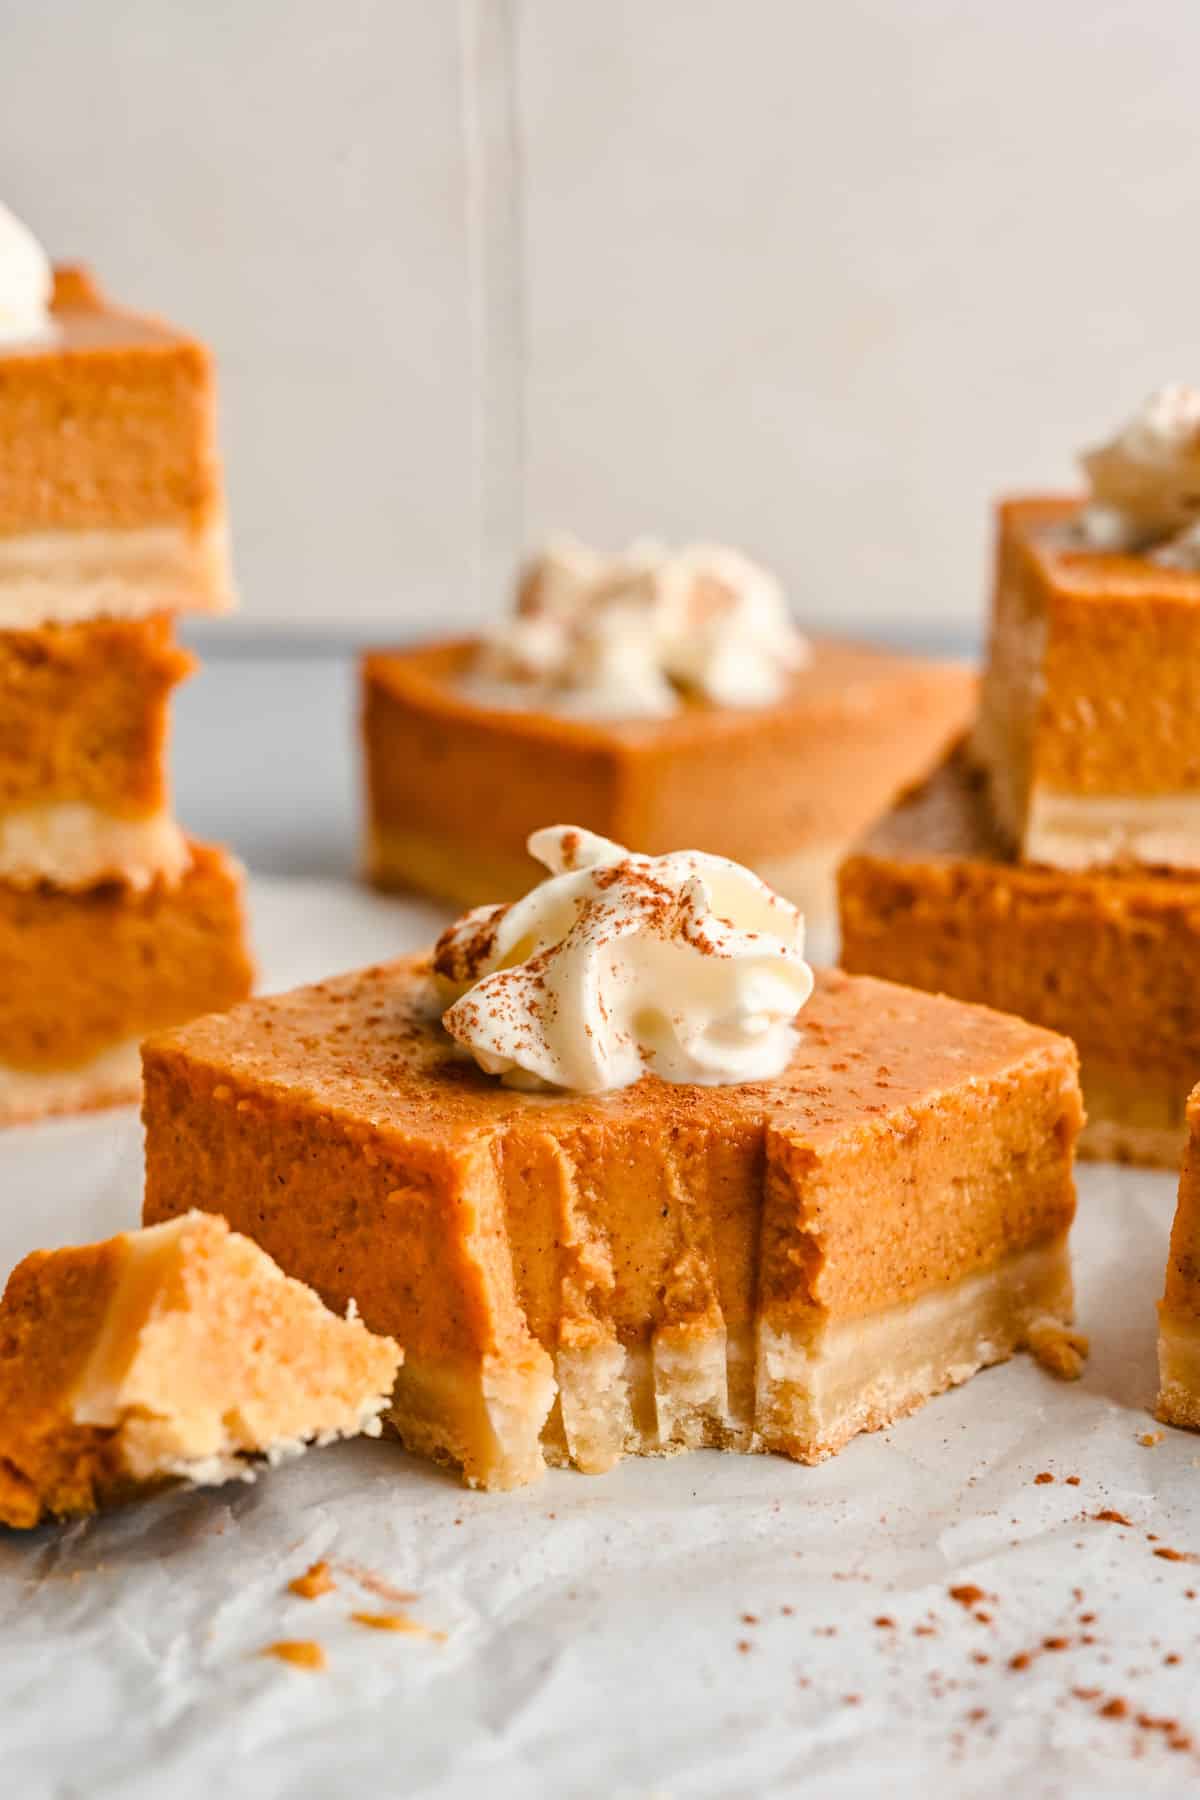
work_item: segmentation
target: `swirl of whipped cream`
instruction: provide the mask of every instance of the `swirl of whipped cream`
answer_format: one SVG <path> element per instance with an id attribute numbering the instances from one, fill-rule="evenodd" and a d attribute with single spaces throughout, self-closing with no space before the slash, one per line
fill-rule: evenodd
<path id="1" fill-rule="evenodd" d="M 446 930 L 437 944 L 434 966 L 448 1004 L 443 1025 L 487 1073 L 501 1076 L 509 1085 L 597 1092 L 623 1088 L 649 1071 L 670 1082 L 722 1085 L 769 1079 L 785 1069 L 796 1046 L 795 1016 L 812 992 L 813 975 L 803 956 L 803 917 L 748 870 L 724 858 L 688 851 L 654 858 L 631 853 L 613 842 L 578 829 L 558 825 L 533 833 L 527 847 L 551 874 L 515 904 L 477 908 Z"/>
<path id="2" fill-rule="evenodd" d="M 638 541 L 620 556 L 606 557 L 568 539 L 557 539 L 528 567 L 521 581 L 516 614 L 487 634 L 470 678 L 473 687 L 494 700 L 588 717 L 625 718 L 661 717 L 677 711 L 687 690 L 721 706 L 763 706 L 782 698 L 790 675 L 809 660 L 811 648 L 791 621 L 780 584 L 773 575 L 733 548 L 700 544 L 674 553 L 649 540 Z"/>
<path id="3" fill-rule="evenodd" d="M 1200 390 L 1176 384 L 1159 389 L 1110 443 L 1085 454 L 1081 460 L 1091 485 L 1091 499 L 1080 517 L 1079 528 L 1085 542 L 1095 549 L 1146 552 L 1165 566 L 1200 569 Z"/>
<path id="4" fill-rule="evenodd" d="M 35 237 L 12 212 L 0 202 L 0 342 L 43 338 L 51 328 L 50 306 L 53 290 L 53 272 L 49 261 Z"/>

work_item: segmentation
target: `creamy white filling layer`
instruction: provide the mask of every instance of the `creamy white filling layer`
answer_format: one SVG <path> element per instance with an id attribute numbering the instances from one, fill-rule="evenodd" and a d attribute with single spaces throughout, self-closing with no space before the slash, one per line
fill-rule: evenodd
<path id="1" fill-rule="evenodd" d="M 1063 794 L 1035 786 L 1031 794 L 1022 848 L 1025 859 L 1068 870 L 1082 870 L 1130 861 L 1141 865 L 1200 870 L 1200 794 L 1187 793 L 1123 796 L 1083 796 Z"/>
<path id="2" fill-rule="evenodd" d="M 67 1070 L 31 1071 L 0 1063 L 0 1125 L 30 1121 L 46 1115 L 79 1111 L 107 1105 L 134 1103 L 139 1096 L 141 1082 L 140 1039 L 134 1038 L 108 1048 L 90 1061 Z"/>
<path id="3" fill-rule="evenodd" d="M 0 880 L 16 886 L 30 886 L 45 880 L 65 889 L 80 889 L 104 880 L 120 879 L 132 888 L 142 890 L 160 878 L 174 883 L 185 872 L 189 859 L 185 838 L 173 819 L 165 812 L 138 819 L 120 819 L 85 804 L 63 803 L 0 814 Z"/>
<path id="4" fill-rule="evenodd" d="M 99 616 L 139 618 L 161 611 L 225 612 L 235 606 L 226 521 L 222 515 L 200 529 L 171 525 L 131 529 L 63 530 L 0 537 L 0 629 L 33 629 L 48 623 L 71 623 Z"/>

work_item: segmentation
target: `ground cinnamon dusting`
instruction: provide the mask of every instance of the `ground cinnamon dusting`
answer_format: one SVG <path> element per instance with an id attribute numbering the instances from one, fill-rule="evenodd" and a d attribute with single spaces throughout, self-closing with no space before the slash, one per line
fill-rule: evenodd
<path id="1" fill-rule="evenodd" d="M 292 1579 L 287 1585 L 290 1593 L 307 1600 L 314 1600 L 324 1594 L 335 1590 L 336 1586 L 328 1561 L 318 1560 L 312 1564 L 306 1572 Z"/>
<path id="2" fill-rule="evenodd" d="M 1094 1519 L 1104 1522 L 1111 1522 L 1131 1528 L 1132 1521 L 1115 1509 L 1104 1509 L 1092 1515 Z"/>
<path id="3" fill-rule="evenodd" d="M 340 1560 L 335 1566 L 338 1571 L 350 1577 L 369 1592 L 396 1605 L 406 1605 L 419 1597 L 415 1592 L 401 1589 L 373 1571 L 352 1561 Z"/>
<path id="4" fill-rule="evenodd" d="M 948 1592 L 951 1598 L 967 1609 L 973 1608 L 978 1602 L 988 1598 L 984 1590 L 974 1584 L 961 1584 L 949 1587 Z"/>
<path id="5" fill-rule="evenodd" d="M 426 1638 L 436 1641 L 445 1641 L 445 1633 L 434 1631 L 403 1613 L 379 1613 L 363 1611 L 356 1611 L 350 1614 L 352 1622 L 373 1630 L 399 1633 Z"/>
<path id="6" fill-rule="evenodd" d="M 1052 1483 L 1056 1480 L 1054 1476 L 1051 1472 L 1045 1471 L 1041 1471 L 1035 1477 L 1035 1484 L 1041 1485 Z"/>
<path id="7" fill-rule="evenodd" d="M 1180 1551 L 1161 1545 L 1152 1552 L 1155 1557 L 1172 1562 L 1181 1562 L 1192 1563 L 1198 1560 L 1194 1553 Z"/>
<path id="8" fill-rule="evenodd" d="M 326 1658 L 321 1644 L 310 1640 L 280 1640 L 263 1648 L 259 1655 L 273 1657 L 294 1667 L 315 1671 L 325 1670 Z"/>

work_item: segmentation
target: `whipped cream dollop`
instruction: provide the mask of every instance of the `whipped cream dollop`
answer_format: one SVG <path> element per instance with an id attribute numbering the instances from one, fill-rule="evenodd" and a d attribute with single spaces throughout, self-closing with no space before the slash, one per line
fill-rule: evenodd
<path id="1" fill-rule="evenodd" d="M 551 874 L 515 904 L 479 907 L 447 929 L 436 946 L 434 968 L 448 1006 L 442 1023 L 483 1069 L 514 1086 L 596 1092 L 624 1088 L 649 1071 L 669 1082 L 723 1085 L 769 1079 L 784 1070 L 797 1044 L 795 1017 L 812 992 L 813 975 L 803 956 L 803 918 L 751 872 L 724 858 L 689 851 L 651 858 L 577 828 L 555 826 L 533 833 L 527 847 Z"/>
<path id="2" fill-rule="evenodd" d="M 494 701 L 596 718 L 656 718 L 677 712 L 687 691 L 714 703 L 738 707 L 766 706 L 782 697 L 791 674 L 810 660 L 810 646 L 791 620 L 781 586 L 771 573 L 732 548 L 701 544 L 673 552 L 650 540 L 638 541 L 618 556 L 604 556 L 570 539 L 556 539 L 529 565 L 520 581 L 516 613 L 487 634 L 469 679 L 476 692 Z"/>
<path id="3" fill-rule="evenodd" d="M 53 271 L 48 258 L 35 237 L 12 212 L 0 202 L 0 342 L 41 338 L 53 331 L 50 308 L 53 291 Z"/>
<path id="4" fill-rule="evenodd" d="M 1200 390 L 1174 384 L 1156 391 L 1111 442 L 1085 454 L 1081 460 L 1091 486 L 1091 499 L 1079 519 L 1079 530 L 1091 548 L 1145 553 L 1166 566 L 1200 569 Z"/>

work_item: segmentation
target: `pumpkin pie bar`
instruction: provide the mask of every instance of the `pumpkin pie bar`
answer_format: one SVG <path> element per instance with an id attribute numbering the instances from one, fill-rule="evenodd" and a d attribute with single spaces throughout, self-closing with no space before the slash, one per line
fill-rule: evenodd
<path id="1" fill-rule="evenodd" d="M 245 942 L 240 869 L 219 848 L 192 843 L 187 867 L 173 883 L 159 880 L 141 892 L 116 881 L 73 894 L 45 886 L 28 890 L 0 884 L 0 1124 L 136 1100 L 139 1092 L 139 1042 L 148 1033 L 241 1000 L 250 992 L 253 973 Z"/>
<path id="2" fill-rule="evenodd" d="M 818 975 L 783 1074 L 733 1085 L 689 1085 L 647 1073 L 613 1092 L 525 1091 L 501 1085 L 464 1056 L 440 1021 L 445 1000 L 429 958 L 408 958 L 236 1008 L 152 1038 L 143 1049 L 147 1224 L 214 1206 L 338 1312 L 354 1297 L 368 1326 L 405 1344 L 389 1416 L 407 1446 L 458 1466 L 476 1486 L 508 1488 L 538 1477 L 547 1461 L 602 1472 L 626 1453 L 663 1454 L 705 1445 L 817 1461 L 1038 1338 L 1072 1313 L 1067 1237 L 1074 1210 L 1073 1148 L 1081 1117 L 1075 1050 L 1067 1040 L 1008 1016 L 836 971 Z"/>
<path id="3" fill-rule="evenodd" d="M 110 304 L 85 269 L 57 269 L 46 328 L 32 336 L 0 337 L 0 627 L 21 630 L 99 616 L 138 617 L 160 611 L 223 611 L 233 604 L 222 481 L 215 434 L 215 395 L 212 359 L 205 345 L 161 320 Z"/>
<path id="4" fill-rule="evenodd" d="M 996 565 L 990 648 L 971 751 L 988 773 L 992 806 L 1006 843 L 1026 860 L 1073 870 L 1126 863 L 1200 871 L 1200 393 L 1170 388 L 1154 398 L 1114 444 L 1085 458 L 1093 496 L 1010 499 L 998 508 Z"/>
<path id="5" fill-rule="evenodd" d="M 76 1517 L 179 1481 L 208 1485 L 253 1475 L 258 1461 L 275 1462 L 312 1442 L 376 1432 L 401 1356 L 395 1344 L 372 1335 L 354 1317 L 336 1318 L 300 1283 L 283 1275 L 258 1247 L 212 1214 L 196 1213 L 151 1230 L 126 1232 L 103 1243 L 31 1254 L 11 1274 L 0 1305 L 0 1524 L 30 1529 L 47 1517 Z"/>
<path id="6" fill-rule="evenodd" d="M 1200 878 L 1140 871 L 1076 872 L 1014 862 L 993 823 L 982 775 L 959 753 L 927 782 L 902 799 L 843 865 L 840 874 L 841 962 L 849 971 L 880 976 L 1009 1011 L 1072 1037 L 1079 1049 L 1088 1122 L 1080 1144 L 1083 1154 L 1176 1168 L 1184 1145 L 1184 1103 L 1200 1069 L 1200 998 L 1181 973 L 1200 961 Z"/>
<path id="7" fill-rule="evenodd" d="M 818 638 L 803 666 L 786 673 L 779 696 L 757 706 L 720 704 L 686 691 L 676 711 L 650 718 L 589 717 L 518 705 L 470 679 L 482 649 L 477 639 L 368 654 L 362 668 L 367 805 L 366 868 L 383 887 L 420 890 L 467 906 L 523 894 L 538 877 L 524 842 L 548 818 L 566 818 L 651 855 L 697 843 L 747 866 L 818 921 L 833 912 L 833 869 L 850 841 L 883 811 L 902 785 L 928 770 L 965 726 L 974 704 L 975 680 L 966 668 Z"/>
<path id="8" fill-rule="evenodd" d="M 113 879 L 144 888 L 157 879 L 177 880 L 189 862 L 186 841 L 171 816 L 166 763 L 168 704 L 174 686 L 193 668 L 193 658 L 175 642 L 171 617 L 157 613 L 141 620 L 97 620 L 0 632 L 0 882 L 26 887 L 44 881 L 72 890 Z"/>
<path id="9" fill-rule="evenodd" d="M 1200 1086 L 1191 1093 L 1186 1107 L 1187 1137 L 1167 1266 L 1164 1295 L 1159 1307 L 1158 1351 L 1160 1382 L 1157 1411 L 1160 1419 L 1169 1424 L 1200 1430 Z"/>

